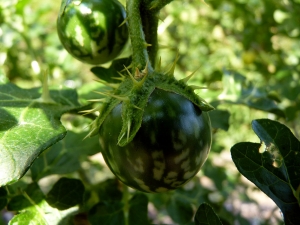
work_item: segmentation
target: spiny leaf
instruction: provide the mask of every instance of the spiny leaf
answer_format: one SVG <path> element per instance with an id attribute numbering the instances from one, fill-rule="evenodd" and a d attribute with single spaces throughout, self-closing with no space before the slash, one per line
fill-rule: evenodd
<path id="1" fill-rule="evenodd" d="M 144 98 L 143 99 L 135 98 L 130 98 L 130 101 L 123 102 L 122 109 L 122 114 L 123 122 L 122 129 L 118 138 L 118 145 L 123 146 L 124 146 L 132 140 L 139 129 L 141 125 L 142 121 L 143 111 L 142 109 L 144 109 L 148 101 L 148 99 L 155 87 L 150 85 L 149 86 L 138 89 L 133 90 L 134 92 L 135 93 L 131 96 L 141 96 L 140 92 L 142 92 L 144 96 Z M 130 131 L 129 136 L 127 135 L 125 139 L 125 134 L 128 134 L 128 123 L 124 123 L 124 121 L 130 121 Z"/>
<path id="2" fill-rule="evenodd" d="M 167 82 L 161 82 L 156 84 L 156 87 L 161 89 L 179 94 L 185 97 L 191 101 L 196 105 L 203 111 L 209 111 L 214 109 L 214 107 L 212 106 L 199 96 L 194 93 L 192 88 L 188 86 L 183 82 L 181 81 L 177 81 L 174 79 L 173 81 Z"/>
<path id="3" fill-rule="evenodd" d="M 101 108 L 101 112 L 99 116 L 90 124 L 90 131 L 85 138 L 94 136 L 94 135 L 98 134 L 98 132 L 99 128 L 105 119 L 106 117 L 111 111 L 114 108 L 120 103 L 123 102 L 120 100 L 112 97 L 110 100 L 110 101 L 104 103 Z"/>

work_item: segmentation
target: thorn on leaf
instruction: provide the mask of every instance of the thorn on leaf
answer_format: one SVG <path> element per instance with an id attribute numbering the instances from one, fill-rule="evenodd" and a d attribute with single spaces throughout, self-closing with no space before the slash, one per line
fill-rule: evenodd
<path id="1" fill-rule="evenodd" d="M 104 92 L 100 92 L 94 91 L 95 93 L 106 96 L 111 97 L 117 99 L 121 101 L 128 101 L 130 100 L 128 96 L 123 96 L 115 95 L 110 93 Z"/>
<path id="2" fill-rule="evenodd" d="M 125 65 L 124 66 L 131 79 L 136 86 L 138 83 L 138 82 L 135 78 L 134 76 L 133 78 L 133 76 Z M 138 70 L 136 67 L 136 72 Z"/>
<path id="3" fill-rule="evenodd" d="M 131 121 L 129 120 L 127 124 L 127 141 L 128 143 L 130 133 L 131 125 Z"/>
<path id="4" fill-rule="evenodd" d="M 158 71 L 161 71 L 161 58 L 160 56 L 158 61 L 157 66 L 156 66 Z"/>
<path id="5" fill-rule="evenodd" d="M 189 78 L 193 77 L 198 70 L 200 68 L 196 69 L 193 73 L 182 79 L 180 80 L 183 81 L 185 83 L 186 83 L 191 79 Z"/>
<path id="6" fill-rule="evenodd" d="M 127 23 L 128 19 L 128 17 L 124 18 L 126 19 L 117 27 L 120 27 Z"/>
<path id="7" fill-rule="evenodd" d="M 193 89 L 193 90 L 200 89 L 208 89 L 208 87 L 203 87 L 195 85 L 190 85 L 189 87 Z"/>
<path id="8" fill-rule="evenodd" d="M 164 74 L 171 76 L 174 76 L 175 69 L 177 61 L 178 61 L 179 57 L 178 51 L 177 50 L 177 54 L 175 59 L 172 65 L 171 64 L 171 68 Z"/>

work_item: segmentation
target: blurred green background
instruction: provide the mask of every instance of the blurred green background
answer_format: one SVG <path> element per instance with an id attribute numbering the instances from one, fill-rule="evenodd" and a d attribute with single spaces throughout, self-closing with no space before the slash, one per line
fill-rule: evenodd
<path id="1" fill-rule="evenodd" d="M 300 10 L 300 0 L 237 0 L 225 1 L 179 0 L 171 3 L 161 11 L 159 16 L 161 20 L 158 31 L 160 48 L 159 55 L 162 59 L 162 65 L 167 66 L 174 60 L 178 51 L 179 57 L 176 69 L 176 77 L 182 78 L 197 70 L 195 75 L 188 83 L 207 87 L 207 89 L 197 90 L 198 94 L 216 107 L 216 111 L 211 113 L 211 118 L 214 129 L 212 150 L 208 160 L 195 179 L 179 190 L 165 194 L 148 195 L 150 202 L 148 207 L 149 215 L 153 223 L 178 224 L 185 219 L 176 217 L 176 212 L 180 212 L 180 201 L 189 201 L 194 209 L 204 201 L 210 203 L 225 224 L 282 224 L 281 215 L 275 204 L 250 182 L 239 174 L 231 159 L 230 149 L 235 143 L 244 141 L 259 142 L 258 138 L 251 129 L 251 120 L 262 118 L 274 119 L 286 124 L 299 140 L 300 124 Z M 77 89 L 81 103 L 85 104 L 90 95 L 89 91 L 96 87 L 94 79 L 98 78 L 89 71 L 93 66 L 83 64 L 70 56 L 64 49 L 59 40 L 56 31 L 56 20 L 61 1 L 15 0 L 0 0 L 0 79 L 6 77 L 12 82 L 23 88 L 41 87 L 42 74 L 48 72 L 50 86 Z M 79 160 L 81 168 L 94 185 L 98 184 L 113 176 L 104 164 L 99 153 Z M 67 129 L 76 133 L 86 132 L 89 120 L 75 115 L 66 115 L 61 119 Z M 53 173 L 41 175 L 40 185 L 47 191 L 47 184 L 58 178 Z M 128 43 L 120 58 L 130 56 L 130 43 Z M 175 198 L 175 203 L 166 203 Z M 101 66 L 109 67 L 109 63 Z"/>

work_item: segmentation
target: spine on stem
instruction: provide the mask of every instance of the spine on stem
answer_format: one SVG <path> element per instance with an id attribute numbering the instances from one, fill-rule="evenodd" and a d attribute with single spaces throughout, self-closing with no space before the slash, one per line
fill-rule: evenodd
<path id="1" fill-rule="evenodd" d="M 147 7 L 142 7 L 141 10 L 141 18 L 145 35 L 145 39 L 148 45 L 147 48 L 149 59 L 152 65 L 156 65 L 156 60 L 158 49 L 158 40 L 157 36 L 158 22 L 159 18 L 158 17 L 158 12 L 152 10 Z"/>
<path id="2" fill-rule="evenodd" d="M 146 41 L 141 18 L 140 11 L 141 4 L 142 0 L 127 0 L 126 7 L 128 19 L 127 19 L 132 48 L 133 55 L 132 56 L 132 67 L 134 71 L 137 67 L 140 70 L 145 69 L 146 65 L 148 70 L 152 70 L 152 66 L 149 62 L 149 56 L 147 51 L 147 47 L 148 45 Z"/>

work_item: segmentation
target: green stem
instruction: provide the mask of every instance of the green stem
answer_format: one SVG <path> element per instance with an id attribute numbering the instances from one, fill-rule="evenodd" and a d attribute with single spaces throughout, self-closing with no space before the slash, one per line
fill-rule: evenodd
<path id="1" fill-rule="evenodd" d="M 147 48 L 148 53 L 150 62 L 153 66 L 156 65 L 156 61 L 158 49 L 158 40 L 157 36 L 158 22 L 159 21 L 157 12 L 152 10 L 148 10 L 150 9 L 144 5 L 142 5 L 141 10 L 141 18 L 143 26 L 143 29 L 145 36 L 146 41 L 148 45 Z"/>
<path id="2" fill-rule="evenodd" d="M 45 214 L 42 208 L 40 208 L 40 206 L 35 202 L 34 201 L 25 191 L 21 193 L 23 194 L 23 196 L 31 203 L 34 208 L 35 206 L 35 208 L 41 216 L 41 218 L 43 219 L 43 223 L 44 221 L 46 225 L 47 223 L 47 221 L 45 219 Z"/>
<path id="3" fill-rule="evenodd" d="M 25 18 L 21 18 L 23 19 L 23 24 L 24 30 L 22 31 L 18 29 L 9 22 L 8 21 L 4 21 L 5 24 L 12 30 L 19 34 L 26 44 L 30 55 L 31 55 L 33 61 L 36 61 L 38 64 L 40 68 L 42 64 L 35 49 L 33 48 L 32 43 L 30 39 L 26 34 L 28 29 L 27 28 L 27 24 L 25 24 L 24 19 Z"/>
<path id="4" fill-rule="evenodd" d="M 149 56 L 147 50 L 147 42 L 146 42 L 142 24 L 140 12 L 141 0 L 127 0 L 126 6 L 128 19 L 128 25 L 132 48 L 132 61 L 133 71 L 137 68 L 141 70 L 144 69 L 148 64 L 148 69 L 152 69 L 151 65 L 149 63 Z"/>
<path id="5" fill-rule="evenodd" d="M 89 178 L 85 172 L 85 171 L 80 165 L 80 168 L 77 172 L 82 182 L 84 183 L 85 187 L 91 186 L 91 183 Z"/>
<path id="6" fill-rule="evenodd" d="M 124 184 L 123 187 L 123 194 L 122 201 L 124 205 L 123 210 L 124 210 L 125 224 L 125 225 L 129 225 L 129 193 L 128 186 Z"/>
<path id="7" fill-rule="evenodd" d="M 133 61 L 132 65 L 134 71 L 136 68 L 143 69 L 148 65 L 148 71 L 153 70 L 152 66 L 156 65 L 156 61 L 158 49 L 158 40 L 157 36 L 158 22 L 159 21 L 158 14 L 161 9 L 168 4 L 174 0 L 127 0 L 126 6 L 127 8 L 128 21 L 129 27 L 129 31 L 132 47 L 133 57 L 132 55 Z"/>
<path id="8" fill-rule="evenodd" d="M 55 101 L 53 101 L 53 100 L 50 96 L 50 94 L 48 84 L 48 71 L 45 71 L 43 76 L 42 89 L 42 94 L 41 98 L 42 102 L 47 103 L 55 103 Z"/>

